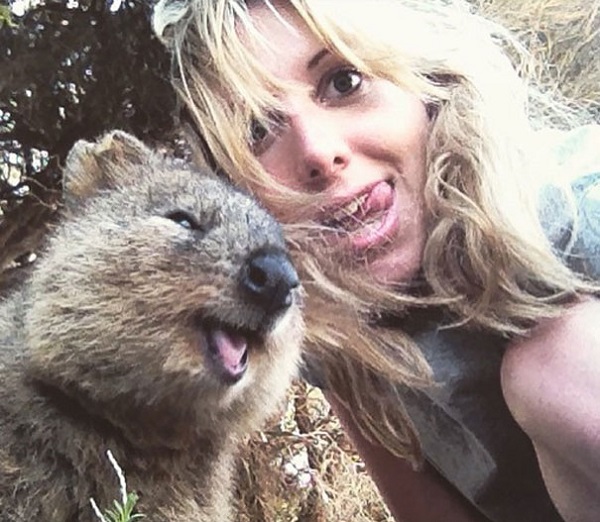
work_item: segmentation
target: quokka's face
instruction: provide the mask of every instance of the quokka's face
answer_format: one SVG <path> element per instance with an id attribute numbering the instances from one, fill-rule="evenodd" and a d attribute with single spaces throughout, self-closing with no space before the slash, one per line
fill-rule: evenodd
<path id="1" fill-rule="evenodd" d="M 174 428 L 181 417 L 203 429 L 212 429 L 209 424 L 237 420 L 244 409 L 250 428 L 282 395 L 296 370 L 303 330 L 298 277 L 289 260 L 279 225 L 252 199 L 212 176 L 155 162 L 150 165 L 117 166 L 116 178 L 137 180 L 97 193 L 74 211 L 53 240 L 34 277 L 35 302 L 28 320 L 30 337 L 36 349 L 36 374 L 93 404 L 108 408 L 111 415 L 150 421 L 154 413 L 167 411 Z"/>

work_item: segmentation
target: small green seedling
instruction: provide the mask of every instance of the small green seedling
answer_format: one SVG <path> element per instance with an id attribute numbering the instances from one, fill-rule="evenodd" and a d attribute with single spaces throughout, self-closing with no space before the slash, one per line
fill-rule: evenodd
<path id="1" fill-rule="evenodd" d="M 113 509 L 107 509 L 102 513 L 94 499 L 90 497 L 90 503 L 94 512 L 98 518 L 100 522 L 132 522 L 145 516 L 141 514 L 133 514 L 139 496 L 134 492 L 128 493 L 124 473 L 109 449 L 107 453 L 108 458 L 116 473 L 119 481 L 119 486 L 121 497 L 121 501 L 113 500 Z"/>

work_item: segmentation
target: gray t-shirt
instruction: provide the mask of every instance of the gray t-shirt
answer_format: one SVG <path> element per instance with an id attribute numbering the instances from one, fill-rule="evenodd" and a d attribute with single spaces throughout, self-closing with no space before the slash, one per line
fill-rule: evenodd
<path id="1" fill-rule="evenodd" d="M 500 368 L 506 340 L 488 333 L 438 328 L 434 318 L 429 323 L 421 324 L 415 338 L 432 368 L 439 386 L 425 392 L 401 391 L 409 414 L 417 427 L 427 460 L 492 522 L 561 522 L 561 518 L 555 509 L 546 491 L 531 442 L 511 416 L 503 398 L 500 382 Z M 572 269 L 600 280 L 600 171 L 580 177 L 572 182 L 576 214 L 574 217 L 566 198 L 558 189 L 550 188 L 543 192 L 540 218 L 557 252 Z"/>

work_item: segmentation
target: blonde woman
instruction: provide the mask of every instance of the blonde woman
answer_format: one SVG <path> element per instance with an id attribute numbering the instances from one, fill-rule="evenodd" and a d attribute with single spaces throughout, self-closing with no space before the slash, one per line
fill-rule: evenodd
<path id="1" fill-rule="evenodd" d="M 600 275 L 600 172 L 575 170 L 579 135 L 563 135 L 561 131 L 581 124 L 580 115 L 546 99 L 527 83 L 527 56 L 503 29 L 470 13 L 463 3 L 439 0 L 161 0 L 155 9 L 154 30 L 174 51 L 174 81 L 211 159 L 236 182 L 254 192 L 286 226 L 307 287 L 308 374 L 323 386 L 396 518 L 413 522 L 446 521 L 541 522 L 597 520 L 600 504 L 600 312 L 594 280 Z"/>

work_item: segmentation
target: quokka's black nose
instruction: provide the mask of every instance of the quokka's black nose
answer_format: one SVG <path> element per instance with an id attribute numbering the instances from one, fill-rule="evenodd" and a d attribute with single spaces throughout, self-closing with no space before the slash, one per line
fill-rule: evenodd
<path id="1" fill-rule="evenodd" d="M 242 272 L 241 285 L 251 297 L 258 304 L 268 313 L 275 313 L 289 307 L 292 303 L 292 290 L 299 285 L 299 278 L 289 259 L 285 254 L 277 252 L 259 252 L 254 254 L 247 260 L 245 268 Z"/>

